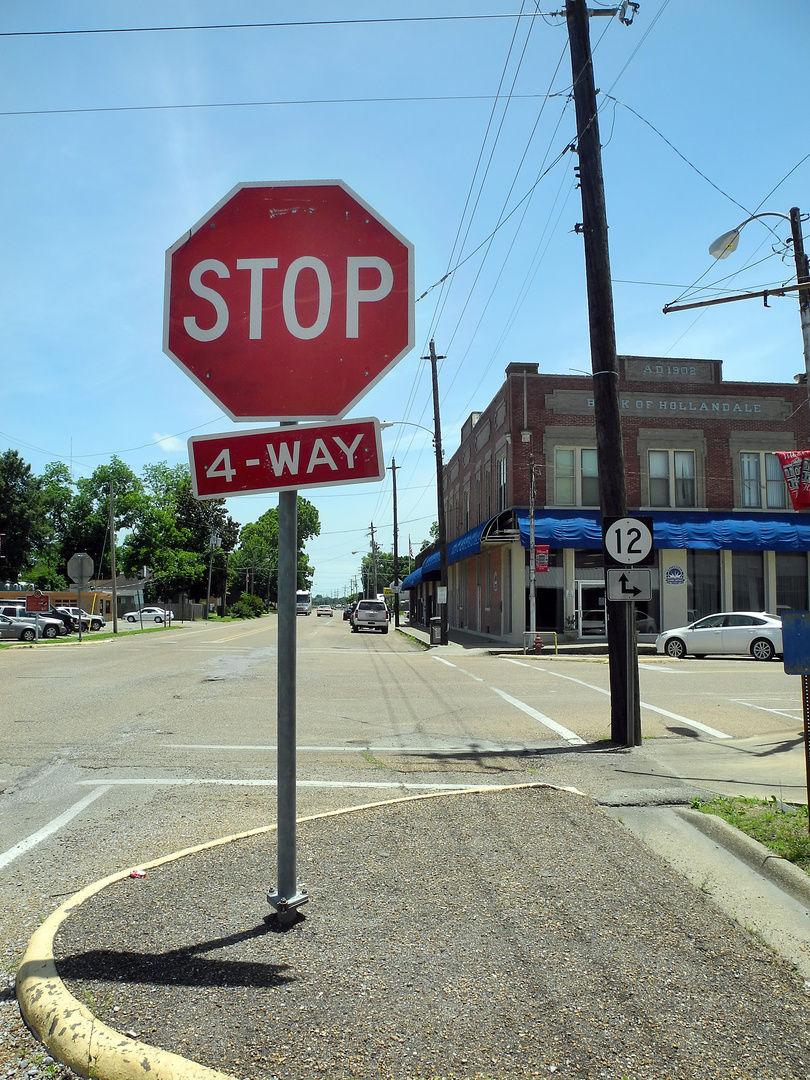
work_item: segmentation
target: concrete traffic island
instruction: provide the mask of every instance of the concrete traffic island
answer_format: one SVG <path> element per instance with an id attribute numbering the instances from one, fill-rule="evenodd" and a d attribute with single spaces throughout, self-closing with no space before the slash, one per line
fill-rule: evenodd
<path id="1" fill-rule="evenodd" d="M 807 985 L 799 975 L 593 801 L 574 790 L 535 784 L 405 798 L 300 820 L 299 871 L 312 900 L 294 925 L 282 929 L 262 901 L 276 864 L 273 826 L 190 849 L 144 866 L 146 877 L 131 878 L 130 868 L 90 886 L 67 901 L 33 936 L 17 977 L 18 996 L 26 1019 L 54 1056 L 82 1075 L 113 1078 L 330 1077 L 517 1077 L 546 1076 L 689 1080 L 806 1074 L 810 1051 Z"/>

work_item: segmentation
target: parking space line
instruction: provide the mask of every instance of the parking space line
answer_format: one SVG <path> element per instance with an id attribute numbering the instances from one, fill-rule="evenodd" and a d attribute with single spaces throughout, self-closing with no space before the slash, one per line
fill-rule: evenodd
<path id="1" fill-rule="evenodd" d="M 567 742 L 572 745 L 585 745 L 585 740 L 568 729 L 554 721 L 525 703 L 515 698 L 503 691 L 495 687 L 490 687 L 494 692 L 511 704 L 559 735 Z"/>
<path id="2" fill-rule="evenodd" d="M 35 833 L 15 845 L 0 855 L 0 869 L 4 868 L 21 855 L 26 853 L 67 824 L 97 799 L 109 790 L 109 784 L 98 787 Z M 97 781 L 88 781 L 87 784 L 97 784 Z"/>
<path id="3" fill-rule="evenodd" d="M 645 709 L 681 723 L 718 739 L 730 739 L 730 735 L 719 730 L 708 726 L 694 720 L 642 701 L 640 701 L 640 708 Z M 547 668 L 538 668 L 528 664 L 508 658 L 503 658 L 507 662 L 528 668 L 533 671 L 541 671 L 546 674 L 579 684 L 606 696 L 610 697 L 610 690 L 586 682 L 582 680 L 553 671 Z"/>
<path id="4" fill-rule="evenodd" d="M 732 699 L 733 703 L 785 717 L 798 722 L 802 721 L 801 706 L 797 705 L 794 711 L 790 712 L 778 709 L 770 708 L 739 699 Z"/>

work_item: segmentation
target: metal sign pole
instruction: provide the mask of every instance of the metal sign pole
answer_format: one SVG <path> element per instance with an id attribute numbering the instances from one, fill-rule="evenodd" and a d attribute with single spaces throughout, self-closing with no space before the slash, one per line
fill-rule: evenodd
<path id="1" fill-rule="evenodd" d="M 296 920 L 296 909 L 308 900 L 307 890 L 298 888 L 296 861 L 296 632 L 297 544 L 297 490 L 279 492 L 278 525 L 278 622 L 277 679 L 277 824 L 278 870 L 276 893 L 268 893 L 267 901 L 276 911 L 279 923 L 290 924 Z"/>
<path id="2" fill-rule="evenodd" d="M 804 734 L 805 758 L 808 814 L 808 831 L 810 834 L 810 689 L 808 685 L 810 678 L 806 673 L 801 676 L 802 690 L 803 718 Z"/>

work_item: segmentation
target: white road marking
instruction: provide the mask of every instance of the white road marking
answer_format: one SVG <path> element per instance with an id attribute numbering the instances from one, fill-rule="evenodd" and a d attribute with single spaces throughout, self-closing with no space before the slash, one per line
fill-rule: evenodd
<path id="1" fill-rule="evenodd" d="M 328 746 L 316 745 L 295 747 L 298 752 L 330 753 L 348 753 L 423 754 L 492 753 L 521 752 L 535 748 L 520 744 L 503 745 L 490 742 L 482 742 L 459 745 L 407 746 Z M 208 751 L 277 752 L 278 745 L 181 744 L 162 744 L 164 748 Z"/>
<path id="2" fill-rule="evenodd" d="M 433 654 L 433 658 L 439 662 L 456 669 L 461 673 L 477 682 L 483 683 L 485 679 L 476 676 L 455 664 L 448 661 L 442 657 Z"/>
<path id="3" fill-rule="evenodd" d="M 559 735 L 566 741 L 572 745 L 585 745 L 585 740 L 548 717 L 496 687 L 490 688 L 505 700 L 553 731 Z"/>
<path id="4" fill-rule="evenodd" d="M 254 779 L 168 778 L 124 778 L 105 781 L 109 787 L 164 786 L 229 786 L 252 787 L 277 787 L 277 779 L 271 778 L 262 780 Z M 392 782 L 359 782 L 296 780 L 296 787 L 364 789 L 371 788 L 421 790 L 465 790 L 471 786 L 479 787 L 480 785 L 425 784 Z M 79 786 L 91 785 L 95 781 L 77 781 Z"/>
<path id="5" fill-rule="evenodd" d="M 109 784 L 97 788 L 56 818 L 32 835 L 16 844 L 4 853 L 0 854 L 0 869 L 5 867 L 21 855 L 27 852 L 55 833 L 79 814 L 97 799 L 109 790 Z M 87 785 L 95 785 L 98 781 L 88 781 Z"/>
<path id="6" fill-rule="evenodd" d="M 787 717 L 793 720 L 799 721 L 802 719 L 801 712 L 801 706 L 798 704 L 792 712 L 762 706 L 740 699 L 733 699 L 734 703 L 742 705 L 777 715 Z"/>
<path id="7" fill-rule="evenodd" d="M 639 707 L 677 721 L 718 739 L 729 739 L 730 735 L 691 719 L 642 701 Z M 576 683 L 609 697 L 610 690 L 591 684 L 579 679 L 546 669 L 539 668 L 508 658 L 502 658 L 508 662 L 512 663 L 559 678 Z"/>

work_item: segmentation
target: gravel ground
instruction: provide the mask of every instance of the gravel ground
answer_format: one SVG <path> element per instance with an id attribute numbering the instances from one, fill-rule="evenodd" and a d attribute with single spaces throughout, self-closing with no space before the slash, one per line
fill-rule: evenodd
<path id="1" fill-rule="evenodd" d="M 3 973 L 0 977 L 0 1077 L 8 1080 L 20 1078 L 31 1080 L 44 1080 L 48 1078 L 59 1080 L 73 1080 L 76 1075 L 71 1069 L 56 1062 L 43 1048 L 29 1031 L 21 1019 L 13 985 L 13 976 Z"/>
<path id="2" fill-rule="evenodd" d="M 275 832 L 199 853 L 104 889 L 65 920 L 54 947 L 60 973 L 71 992 L 117 1030 L 242 1078 L 452 1078 L 550 1076 L 642 1080 L 810 1079 L 810 998 L 800 978 L 587 798 L 547 788 L 424 799 L 299 824 L 299 874 L 313 898 L 295 925 L 282 931 L 266 914 L 265 894 L 276 870 Z"/>

